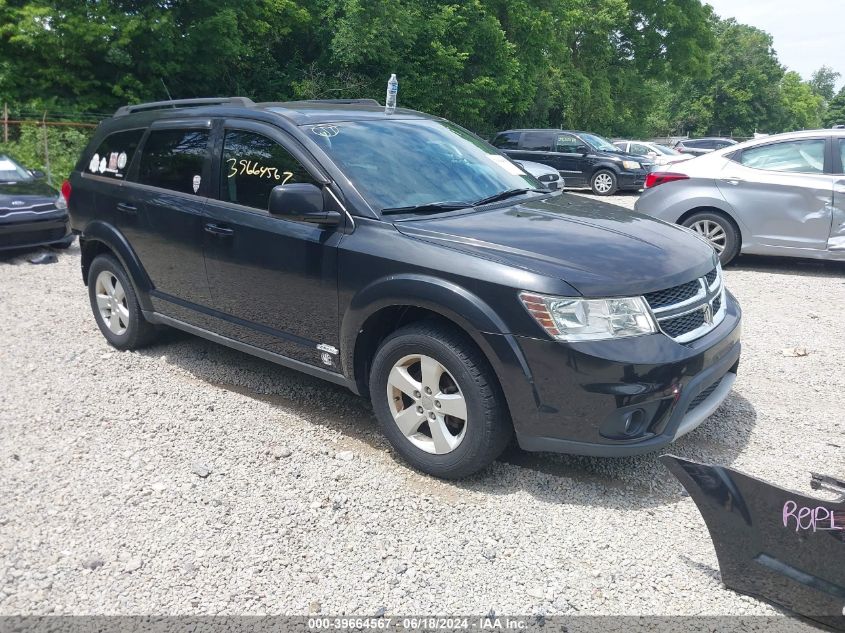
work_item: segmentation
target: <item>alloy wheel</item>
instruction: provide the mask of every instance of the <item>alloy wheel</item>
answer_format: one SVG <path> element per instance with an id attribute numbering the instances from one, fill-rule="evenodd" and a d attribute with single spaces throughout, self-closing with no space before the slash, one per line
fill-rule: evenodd
<path id="1" fill-rule="evenodd" d="M 428 453 L 440 455 L 454 451 L 464 439 L 467 425 L 467 403 L 459 386 L 449 371 L 438 360 L 422 354 L 413 354 L 401 358 L 393 367 L 387 380 L 387 394 L 390 411 L 396 424 L 402 433 L 414 446 Z"/>
<path id="2" fill-rule="evenodd" d="M 607 193 L 612 189 L 613 185 L 613 180 L 610 175 L 605 173 L 601 173 L 596 176 L 594 180 L 594 185 L 596 190 L 601 193 Z"/>
<path id="3" fill-rule="evenodd" d="M 719 224 L 711 220 L 700 220 L 691 225 L 691 229 L 706 239 L 712 245 L 716 252 L 720 254 L 725 250 L 727 237 L 724 228 Z"/>
<path id="4" fill-rule="evenodd" d="M 113 334 L 120 335 L 125 333 L 129 324 L 129 313 L 125 291 L 117 277 L 112 272 L 104 270 L 96 277 L 95 288 L 96 300 L 101 319 Z"/>

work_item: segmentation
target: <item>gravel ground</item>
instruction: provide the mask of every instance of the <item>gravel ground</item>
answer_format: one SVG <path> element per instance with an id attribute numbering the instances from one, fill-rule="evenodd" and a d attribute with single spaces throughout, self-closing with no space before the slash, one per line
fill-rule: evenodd
<path id="1" fill-rule="evenodd" d="M 510 452 L 481 476 L 461 483 L 445 483 L 414 473 L 397 460 L 379 434 L 369 404 L 342 389 L 194 337 L 173 333 L 148 351 L 120 353 L 109 348 L 96 328 L 79 274 L 79 253 L 76 245 L 51 265 L 31 265 L 23 254 L 0 259 L 0 614 L 342 614 L 413 613 L 608 614 L 779 614 L 772 607 L 722 588 L 710 537 L 694 505 L 653 455 L 617 460 Z M 716 415 L 672 448 L 680 456 L 732 466 L 781 485 L 808 492 L 809 471 L 845 473 L 845 435 L 841 399 L 845 386 L 842 307 L 845 302 L 845 266 L 743 257 L 725 275 L 745 310 L 744 356 L 733 394 Z M 786 357 L 783 349 L 806 346 L 809 356 Z"/>

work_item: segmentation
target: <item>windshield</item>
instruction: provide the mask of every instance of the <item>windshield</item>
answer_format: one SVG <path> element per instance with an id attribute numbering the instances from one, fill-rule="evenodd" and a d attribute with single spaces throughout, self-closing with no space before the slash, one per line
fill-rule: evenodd
<path id="1" fill-rule="evenodd" d="M 361 121 L 343 122 L 305 127 L 306 133 L 330 156 L 374 208 L 380 211 L 446 203 L 454 207 L 466 206 L 511 190 L 543 187 L 540 183 L 498 152 L 494 147 L 454 124 L 433 120 L 399 120 L 388 121 Z"/>
<path id="2" fill-rule="evenodd" d="M 581 137 L 596 149 L 604 151 L 610 151 L 617 152 L 621 150 L 604 138 L 591 134 L 580 134 Z"/>
<path id="3" fill-rule="evenodd" d="M 33 180 L 31 174 L 24 168 L 15 161 L 4 155 L 0 155 L 0 182 L 16 182 Z"/>
<path id="4" fill-rule="evenodd" d="M 671 148 L 658 144 L 653 144 L 652 147 L 662 154 L 672 156 L 677 155 L 681 155 L 681 153 Z"/>

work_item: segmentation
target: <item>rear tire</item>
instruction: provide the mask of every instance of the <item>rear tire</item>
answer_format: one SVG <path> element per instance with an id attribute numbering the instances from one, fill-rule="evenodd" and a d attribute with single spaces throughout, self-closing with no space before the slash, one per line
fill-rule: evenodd
<path id="1" fill-rule="evenodd" d="M 712 211 L 703 211 L 695 213 L 684 220 L 682 225 L 694 231 L 706 239 L 711 244 L 718 255 L 721 263 L 724 267 L 740 253 L 741 239 L 739 229 L 731 219 L 721 213 Z"/>
<path id="2" fill-rule="evenodd" d="M 592 177 L 590 183 L 593 193 L 600 196 L 609 196 L 615 194 L 618 189 L 618 180 L 616 174 L 609 170 L 603 169 L 596 172 Z"/>
<path id="3" fill-rule="evenodd" d="M 465 334 L 449 326 L 427 321 L 409 325 L 391 334 L 376 352 L 370 375 L 370 394 L 374 409 L 385 436 L 400 456 L 415 469 L 439 478 L 457 479 L 469 476 L 485 468 L 503 452 L 512 437 L 510 416 L 496 378 L 486 359 Z"/>
<path id="4" fill-rule="evenodd" d="M 157 329 L 144 318 L 132 283 L 121 264 L 112 255 L 100 254 L 92 261 L 88 274 L 88 283 L 89 299 L 97 324 L 109 344 L 120 350 L 133 350 L 146 346 L 156 338 Z"/>

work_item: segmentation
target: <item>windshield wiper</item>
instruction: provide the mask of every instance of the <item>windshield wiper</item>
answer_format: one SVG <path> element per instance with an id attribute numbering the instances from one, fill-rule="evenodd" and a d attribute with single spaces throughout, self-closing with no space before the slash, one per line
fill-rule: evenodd
<path id="1" fill-rule="evenodd" d="M 382 209 L 382 214 L 396 214 L 427 213 L 456 210 L 467 208 L 470 204 L 463 202 L 432 202 L 418 205 Z"/>
<path id="2" fill-rule="evenodd" d="M 545 193 L 549 193 L 546 190 L 533 188 L 521 188 L 519 189 L 512 189 L 501 192 L 474 202 L 472 206 L 479 206 L 503 200 L 512 197 L 530 192 Z"/>

